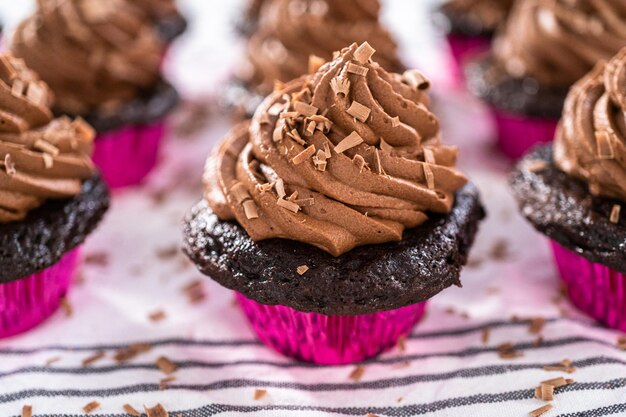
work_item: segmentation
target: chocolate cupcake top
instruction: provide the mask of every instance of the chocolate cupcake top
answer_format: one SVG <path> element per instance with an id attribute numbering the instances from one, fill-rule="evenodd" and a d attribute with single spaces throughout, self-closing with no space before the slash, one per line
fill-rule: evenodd
<path id="1" fill-rule="evenodd" d="M 607 63 L 602 61 L 586 76 L 573 86 L 566 101 L 563 116 L 557 133 L 554 148 L 554 156 L 556 164 L 562 171 L 587 183 L 590 191 L 593 195 L 619 199 L 626 202 L 626 47 Z"/>
<path id="2" fill-rule="evenodd" d="M 22 61 L 4 53 L 0 58 L 0 223 L 12 222 L 24 219 L 29 211 L 39 206 L 48 199 L 65 198 L 75 196 L 81 192 L 82 182 L 93 175 L 94 168 L 89 156 L 91 152 L 94 133 L 90 126 L 79 119 L 73 121 L 66 117 L 53 120 L 50 108 L 51 94 L 46 84 L 39 80 L 36 74 L 25 66 Z"/>
<path id="3" fill-rule="evenodd" d="M 449 0 L 442 5 L 440 9 L 441 13 L 447 17 L 451 26 L 449 32 L 461 32 L 465 34 L 469 34 L 480 35 L 493 33 L 499 25 L 505 21 L 515 0 Z"/>
<path id="4" fill-rule="evenodd" d="M 544 87 L 568 87 L 586 74 L 600 60 L 610 58 L 626 44 L 626 3 L 622 0 L 525 0 L 516 2 L 505 28 L 498 36 L 494 44 L 494 55 L 497 63 L 504 72 L 516 78 L 530 77 L 535 79 Z"/>
<path id="5" fill-rule="evenodd" d="M 276 80 L 284 82 L 290 81 L 309 72 L 308 64 L 311 56 L 319 57 L 324 60 L 330 60 L 334 52 L 353 42 L 368 42 L 379 51 L 377 58 L 383 67 L 393 71 L 400 72 L 405 69 L 398 57 L 396 44 L 390 33 L 379 22 L 380 4 L 378 0 L 344 0 L 340 1 L 320 0 L 275 0 L 263 7 L 258 31 L 250 38 L 247 51 L 247 62 L 243 67 L 240 76 L 247 85 L 264 95 L 270 93 Z"/>
<path id="6" fill-rule="evenodd" d="M 389 73 L 370 59 L 375 52 L 368 43 L 344 48 L 333 61 L 323 64 L 316 72 L 289 83 L 273 92 L 260 107 L 251 122 L 237 127 L 209 159 L 205 172 L 206 198 L 213 210 L 221 220 L 238 220 L 253 240 L 284 238 L 308 243 L 338 256 L 357 246 L 401 240 L 405 228 L 413 228 L 426 221 L 429 213 L 448 213 L 453 205 L 455 193 L 468 181 L 455 167 L 457 148 L 441 145 L 439 123 L 428 107 L 428 82 L 418 71 L 407 71 L 402 75 Z"/>
<path id="7" fill-rule="evenodd" d="M 47 82 L 55 95 L 55 110 L 64 113 L 85 115 L 99 109 L 113 109 L 153 86 L 159 80 L 159 66 L 164 47 L 151 21 L 145 19 L 145 14 L 136 3 L 124 0 L 39 0 L 37 11 L 17 28 L 11 50 Z"/>

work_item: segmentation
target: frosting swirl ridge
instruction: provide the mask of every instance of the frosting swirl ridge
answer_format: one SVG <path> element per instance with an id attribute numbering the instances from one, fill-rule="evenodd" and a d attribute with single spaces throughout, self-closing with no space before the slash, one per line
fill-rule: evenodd
<path id="1" fill-rule="evenodd" d="M 368 43 L 355 44 L 341 51 L 334 60 L 323 65 L 314 73 L 291 82 L 271 94 L 259 108 L 252 120 L 237 127 L 208 160 L 205 172 L 206 198 L 214 212 L 223 220 L 237 220 L 254 240 L 284 238 L 310 243 L 337 257 L 357 246 L 401 240 L 405 228 L 413 228 L 426 221 L 429 213 L 448 213 L 452 208 L 455 192 L 468 181 L 455 167 L 457 149 L 441 144 L 439 123 L 428 107 L 428 82 L 418 71 L 407 71 L 402 75 L 389 73 L 370 59 L 374 51 Z"/>
<path id="2" fill-rule="evenodd" d="M 334 52 L 353 42 L 368 42 L 379 51 L 378 60 L 383 67 L 395 71 L 401 71 L 405 68 L 398 58 L 397 46 L 391 35 L 383 26 L 379 20 L 380 6 L 379 0 L 344 0 L 340 1 L 322 0 L 274 0 L 261 8 L 261 17 L 258 30 L 250 39 L 247 50 L 247 61 L 241 76 L 244 82 L 265 95 L 271 92 L 275 81 L 287 82 L 308 73 L 309 58 L 313 55 L 327 60 L 331 59 Z"/>
<path id="3" fill-rule="evenodd" d="M 94 168 L 89 156 L 91 149 L 94 132 L 86 123 L 79 119 L 73 121 L 66 117 L 53 120 L 50 108 L 51 94 L 46 84 L 39 80 L 35 73 L 28 69 L 21 60 L 2 54 L 0 58 L 0 223 L 23 220 L 29 211 L 41 205 L 46 199 L 71 197 L 80 193 L 82 182 L 93 174 Z"/>
<path id="4" fill-rule="evenodd" d="M 564 114 L 557 132 L 554 148 L 556 165 L 563 171 L 586 182 L 592 195 L 619 199 L 626 202 L 626 48 L 624 48 L 608 62 L 601 62 L 586 76 L 573 86 L 565 103 Z"/>
<path id="5" fill-rule="evenodd" d="M 494 42 L 495 57 L 506 72 L 517 78 L 530 77 L 534 78 L 542 85 L 552 87 L 568 87 L 586 74 L 601 59 L 609 59 L 626 44 L 626 3 L 622 0 L 526 0 L 516 2 L 504 30 Z"/>
<path id="6" fill-rule="evenodd" d="M 11 48 L 14 55 L 25 60 L 26 64 L 41 76 L 55 94 L 55 108 L 63 113 L 84 115 L 101 108 L 111 109 L 124 102 L 134 98 L 142 91 L 152 86 L 158 81 L 160 60 L 165 47 L 154 28 L 153 24 L 138 4 L 124 0 L 39 0 L 36 12 L 20 24 L 16 31 Z"/>

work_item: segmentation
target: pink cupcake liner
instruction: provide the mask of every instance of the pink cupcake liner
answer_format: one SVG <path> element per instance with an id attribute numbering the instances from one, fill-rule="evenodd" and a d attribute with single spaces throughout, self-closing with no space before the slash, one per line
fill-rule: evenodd
<path id="1" fill-rule="evenodd" d="M 612 328 L 626 332 L 626 274 L 618 272 L 605 265 L 592 262 L 581 256 L 561 246 L 556 242 L 551 241 L 553 252 L 562 280 L 566 287 L 568 296 L 574 305 L 593 318 Z"/>
<path id="2" fill-rule="evenodd" d="M 4 338 L 25 332 L 36 326 L 51 316 L 58 308 L 62 299 L 67 293 L 72 283 L 79 256 L 79 249 L 75 249 L 66 254 L 58 263 L 42 271 L 17 281 L 4 284 L 0 284 L 0 338 Z"/>
<path id="3" fill-rule="evenodd" d="M 94 143 L 93 161 L 98 166 L 105 181 L 110 188 L 120 188 L 140 184 L 152 170 L 157 162 L 160 145 L 165 132 L 165 125 L 163 120 L 151 124 L 141 125 L 127 125 L 118 130 L 103 133 L 98 135 Z"/>
<path id="4" fill-rule="evenodd" d="M 518 116 L 503 112 L 492 108 L 491 110 L 497 129 L 497 144 L 501 151 L 508 157 L 513 160 L 517 160 L 521 157 L 537 144 L 551 142 L 554 138 L 558 123 L 557 119 L 553 120 Z"/>
<path id="5" fill-rule="evenodd" d="M 238 292 L 237 298 L 255 333 L 264 344 L 285 355 L 303 361 L 326 365 L 334 365 L 354 363 L 373 357 L 397 344 L 398 338 L 409 333 L 414 326 L 424 315 L 426 306 L 425 302 L 389 311 L 385 311 L 367 315 L 347 316 L 328 316 L 316 313 L 304 313 L 286 306 L 273 306 L 261 304 L 247 298 Z"/>
<path id="6" fill-rule="evenodd" d="M 457 80 L 461 80 L 463 77 L 463 67 L 466 61 L 471 57 L 489 50 L 491 46 L 491 38 L 487 36 L 476 36 L 472 37 L 448 34 L 447 36 L 447 40 L 453 60 L 454 67 L 450 70 Z"/>

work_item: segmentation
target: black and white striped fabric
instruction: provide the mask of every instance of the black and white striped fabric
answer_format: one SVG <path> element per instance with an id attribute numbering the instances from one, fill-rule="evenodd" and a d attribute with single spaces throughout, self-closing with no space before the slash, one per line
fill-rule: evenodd
<path id="1" fill-rule="evenodd" d="M 164 161 L 145 189 L 117 193 L 108 218 L 84 249 L 83 280 L 68 297 L 75 313 L 69 318 L 61 311 L 36 330 L 19 337 L 0 341 L 0 416 L 19 417 L 23 405 L 32 405 L 36 417 L 63 417 L 84 416 L 83 406 L 97 400 L 101 406 L 89 415 L 123 417 L 125 403 L 138 410 L 160 403 L 173 417 L 246 416 L 278 417 L 349 416 L 417 416 L 484 417 L 523 416 L 546 403 L 534 398 L 534 389 L 541 381 L 560 376 L 574 379 L 576 383 L 557 389 L 549 417 L 626 416 L 626 352 L 617 348 L 618 333 L 603 328 L 578 314 L 566 301 L 559 299 L 558 280 L 546 242 L 520 218 L 506 186 L 505 164 L 489 154 L 491 130 L 481 109 L 459 92 L 446 92 L 436 99 L 446 141 L 461 146 L 463 168 L 481 188 L 489 213 L 462 277 L 464 288 L 450 288 L 431 301 L 426 318 L 414 330 L 403 351 L 398 348 L 364 364 L 361 379 L 350 378 L 356 366 L 320 367 L 290 361 L 256 342 L 231 294 L 202 276 L 172 248 L 179 247 L 181 218 L 201 194 L 199 181 L 205 156 L 229 127 L 218 116 L 193 135 L 172 139 L 163 153 Z M 172 59 L 170 72 L 186 98 L 195 99 L 220 81 L 219 74 L 238 53 L 229 37 L 230 13 L 237 9 L 238 2 L 221 2 L 217 9 L 212 2 L 189 0 L 180 2 L 203 25 L 196 25 Z M 423 2 L 389 1 L 389 18 L 413 53 L 408 62 L 420 59 L 427 73 L 437 75 L 443 59 L 433 51 Z M 134 343 L 149 343 L 151 349 L 122 364 L 114 361 L 115 352 Z M 202 303 L 191 304 L 182 288 L 198 279 L 202 281 L 208 296 Z M 176 364 L 175 378 L 162 390 L 164 375 L 154 363 L 162 355 Z M 577 368 L 573 374 L 545 371 L 542 367 L 570 359 Z M 540 345 L 525 318 L 545 317 Z M 523 356 L 513 359 L 501 359 L 498 347 L 507 342 Z M 83 361 L 102 351 L 105 357 L 85 368 Z M 164 320 L 154 321 L 149 317 L 160 310 L 166 314 Z M 256 390 L 266 390 L 266 395 L 255 400 Z M 189 121 L 184 108 L 180 118 Z"/>

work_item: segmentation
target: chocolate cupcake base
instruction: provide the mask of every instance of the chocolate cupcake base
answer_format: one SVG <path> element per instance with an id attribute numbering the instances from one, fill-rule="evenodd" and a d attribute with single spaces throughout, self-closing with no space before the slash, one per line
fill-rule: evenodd
<path id="1" fill-rule="evenodd" d="M 25 220 L 18 222 L 0 224 L 0 284 L 11 282 L 29 276 L 52 266 L 61 260 L 63 256 L 80 245 L 95 228 L 101 220 L 109 206 L 109 195 L 106 186 L 100 177 L 95 175 L 84 183 L 80 194 L 70 199 L 62 200 L 50 200 L 40 207 L 30 212 Z"/>
<path id="2" fill-rule="evenodd" d="M 563 247 L 582 256 L 592 262 L 603 264 L 621 273 L 626 273 L 626 257 L 624 253 L 626 245 L 626 216 L 621 216 L 617 223 L 611 222 L 611 213 L 615 205 L 625 206 L 623 202 L 602 198 L 592 197 L 586 184 L 562 172 L 555 166 L 551 145 L 534 150 L 519 163 L 511 177 L 510 182 L 522 213 L 536 229 L 549 237 Z"/>
<path id="3" fill-rule="evenodd" d="M 457 193 L 455 206 L 449 215 L 432 215 L 429 221 L 419 227 L 406 231 L 402 241 L 359 247 L 337 258 L 311 245 L 283 239 L 273 239 L 257 242 L 250 239 L 244 229 L 236 223 L 219 220 L 205 202 L 198 203 L 186 220 L 184 230 L 184 250 L 201 271 L 221 284 L 265 305 L 284 305 L 302 312 L 314 312 L 327 315 L 353 316 L 391 310 L 425 301 L 451 285 L 460 285 L 459 275 L 477 231 L 479 222 L 485 215 L 476 186 L 469 184 Z M 305 265 L 309 269 L 302 275 L 298 274 L 298 267 Z"/>

